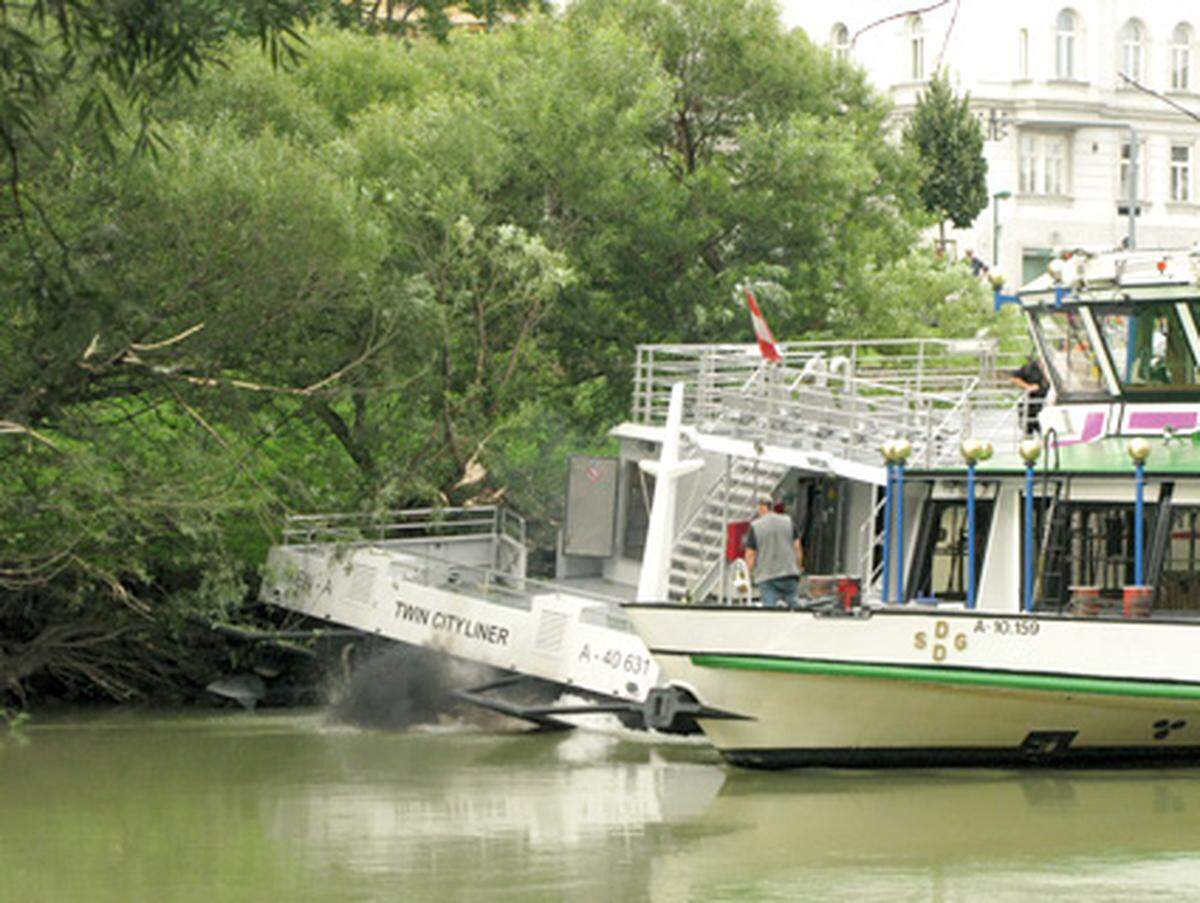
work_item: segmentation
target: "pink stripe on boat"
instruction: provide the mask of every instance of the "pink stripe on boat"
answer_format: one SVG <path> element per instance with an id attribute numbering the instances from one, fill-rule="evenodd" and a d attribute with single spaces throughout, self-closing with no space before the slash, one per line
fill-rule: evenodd
<path id="1" fill-rule="evenodd" d="M 1057 445 L 1061 447 L 1070 445 L 1088 443 L 1102 436 L 1104 430 L 1105 412 L 1091 412 L 1086 417 L 1081 434 L 1076 438 L 1057 441 Z"/>
<path id="2" fill-rule="evenodd" d="M 1166 427 L 1177 429 L 1190 429 L 1195 428 L 1197 421 L 1197 411 L 1144 411 L 1142 412 L 1131 412 L 1129 416 L 1128 428 L 1132 430 L 1161 430 Z"/>

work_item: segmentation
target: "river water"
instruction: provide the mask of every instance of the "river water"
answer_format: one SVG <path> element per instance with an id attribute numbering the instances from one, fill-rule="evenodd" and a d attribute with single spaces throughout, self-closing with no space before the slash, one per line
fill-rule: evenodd
<path id="1" fill-rule="evenodd" d="M 967 901 L 1200 899 L 1200 770 L 1053 772 L 951 771 L 746 773 L 725 768 L 708 749 L 694 743 L 650 744 L 618 730 L 539 735 L 460 726 L 385 734 L 331 726 L 322 711 L 206 714 L 116 713 L 38 717 L 15 738 L 0 727 L 0 901 L 451 900 L 918 900 Z"/>

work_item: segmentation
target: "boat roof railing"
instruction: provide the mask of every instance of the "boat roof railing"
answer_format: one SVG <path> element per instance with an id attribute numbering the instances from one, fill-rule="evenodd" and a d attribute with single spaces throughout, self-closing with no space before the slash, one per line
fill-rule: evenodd
<path id="1" fill-rule="evenodd" d="M 1106 250 L 1083 247 L 1062 249 L 1050 262 L 1046 272 L 1023 287 L 1013 296 L 1004 296 L 1009 300 L 1018 300 L 1025 307 L 1086 303 L 1091 304 L 1117 303 L 1128 304 L 1200 300 L 1200 243 L 1188 249 L 1122 250 Z"/>

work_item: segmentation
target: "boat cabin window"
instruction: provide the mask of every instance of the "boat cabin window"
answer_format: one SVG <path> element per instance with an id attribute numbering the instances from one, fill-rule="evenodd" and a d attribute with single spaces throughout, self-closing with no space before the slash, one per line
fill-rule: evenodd
<path id="1" fill-rule="evenodd" d="M 1133 584 L 1135 547 L 1134 506 L 1128 503 L 1080 503 L 1062 504 L 1055 509 L 1048 533 L 1043 531 L 1040 523 L 1034 528 L 1043 540 L 1036 566 L 1042 575 L 1042 603 L 1050 607 L 1062 608 L 1069 600 L 1071 587 L 1098 587 L 1102 596 L 1112 600 L 1120 599 L 1125 586 Z M 1148 576 L 1150 571 L 1151 539 L 1154 535 L 1157 505 L 1147 505 L 1145 534 Z"/>
<path id="2" fill-rule="evenodd" d="M 967 593 L 967 571 L 966 560 L 968 544 L 966 508 L 966 499 L 935 499 L 928 504 L 913 556 L 914 578 L 908 585 L 908 598 L 965 601 Z M 988 500 L 976 500 L 976 579 L 982 574 L 992 513 L 992 502 Z"/>
<path id="3" fill-rule="evenodd" d="M 1082 317 L 1077 311 L 1063 310 L 1038 310 L 1033 313 L 1033 323 L 1053 377 L 1060 394 L 1104 394 L 1106 390 L 1096 351 L 1093 346 Z"/>
<path id="4" fill-rule="evenodd" d="M 1118 309 L 1093 308 L 1101 334 L 1107 346 L 1118 378 L 1124 388 L 1168 390 L 1175 388 L 1195 389 L 1200 380 L 1199 374 L 1182 324 L 1173 303 L 1145 304 Z"/>
<path id="5" fill-rule="evenodd" d="M 625 481 L 626 489 L 622 551 L 623 557 L 640 560 L 643 556 L 649 523 L 649 515 L 654 489 L 654 477 L 641 470 L 637 462 L 628 462 Z"/>
<path id="6" fill-rule="evenodd" d="M 1200 608 L 1200 507 L 1178 507 L 1172 506 L 1170 536 L 1167 546 L 1157 595 L 1154 604 L 1156 609 L 1178 611 L 1195 611 Z"/>

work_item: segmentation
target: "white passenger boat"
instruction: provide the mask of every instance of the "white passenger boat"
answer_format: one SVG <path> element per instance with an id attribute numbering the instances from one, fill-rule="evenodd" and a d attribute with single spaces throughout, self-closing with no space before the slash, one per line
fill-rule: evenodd
<path id="1" fill-rule="evenodd" d="M 746 766 L 1102 763 L 1200 757 L 1200 532 L 1200 252 L 1075 253 L 1011 299 L 1022 306 L 1053 390 L 1036 435 L 1022 442 L 1017 409 L 989 401 L 981 378 L 959 391 L 906 384 L 901 398 L 886 378 L 864 379 L 862 361 L 824 368 L 820 385 L 784 361 L 760 366 L 753 379 L 787 388 L 735 423 L 728 408 L 705 407 L 705 367 L 674 389 L 672 414 L 650 431 L 631 425 L 617 432 L 663 448 L 654 500 L 669 510 L 687 495 L 685 462 L 724 455 L 724 474 L 769 468 L 785 498 L 807 497 L 811 569 L 860 578 L 860 597 L 810 598 L 799 611 L 747 605 L 705 562 L 721 561 L 711 548 L 697 548 L 690 582 L 677 582 L 670 566 L 689 548 L 689 525 L 647 548 L 640 598 L 624 607 L 671 687 L 655 699 L 663 713 L 696 704 L 721 717 L 700 717 L 701 727 L 728 761 Z M 661 382 L 647 404 L 662 404 Z"/>
<path id="2" fill-rule="evenodd" d="M 293 518 L 285 543 L 276 548 L 263 598 L 307 614 L 581 692 L 591 702 L 662 726 L 694 718 L 728 761 L 749 766 L 1104 762 L 1200 756 L 1200 532 L 1200 256 L 1195 252 L 1077 253 L 1011 299 L 1023 307 L 1052 390 L 1035 442 L 1025 442 L 1023 400 L 993 339 L 780 343 L 766 357 L 753 345 L 639 346 L 631 419 L 613 429 L 617 455 L 573 459 L 553 581 L 528 579 L 521 521 L 492 510 L 393 512 L 378 522 Z M 767 494 L 783 501 L 803 533 L 810 573 L 841 576 L 861 592 L 830 599 L 813 579 L 801 610 L 765 609 L 738 578 L 736 537 Z M 549 725 L 570 709 L 517 707 L 497 683 L 472 694 L 474 700 Z"/>

